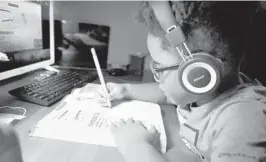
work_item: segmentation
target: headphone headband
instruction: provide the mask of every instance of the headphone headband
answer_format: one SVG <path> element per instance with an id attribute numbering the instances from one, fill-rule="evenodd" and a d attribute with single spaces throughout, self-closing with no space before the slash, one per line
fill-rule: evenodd
<path id="1" fill-rule="evenodd" d="M 158 21 L 163 30 L 167 33 L 167 31 L 172 25 L 178 26 L 178 22 L 174 16 L 171 10 L 171 9 L 170 5 L 168 1 L 149 1 L 149 3 L 151 6 Z M 176 17 L 177 17 L 182 21 L 180 12 L 176 13 Z"/>
<path id="2" fill-rule="evenodd" d="M 189 59 L 193 58 L 193 57 L 185 42 L 186 40 L 185 36 L 181 28 L 180 24 L 181 23 L 177 24 L 177 21 L 172 12 L 171 9 L 169 2 L 165 1 L 153 1 L 149 2 L 159 23 L 161 27 L 165 32 L 165 36 L 168 41 L 176 48 L 179 54 L 184 61 L 186 61 Z M 176 11 L 176 16 L 180 23 L 182 20 L 182 18 L 180 13 Z"/>

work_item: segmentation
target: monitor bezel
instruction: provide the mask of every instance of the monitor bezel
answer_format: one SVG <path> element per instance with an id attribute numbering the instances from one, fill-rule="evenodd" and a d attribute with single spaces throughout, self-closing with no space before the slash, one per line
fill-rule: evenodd
<path id="1" fill-rule="evenodd" d="M 50 59 L 36 63 L 28 65 L 14 69 L 2 72 L 0 72 L 0 81 L 6 79 L 16 76 L 24 74 L 41 68 L 44 68 L 51 65 L 55 63 L 55 55 L 54 51 L 55 47 L 54 42 L 54 6 L 53 1 L 49 0 L 49 25 L 50 31 L 49 36 L 50 34 Z M 33 2 L 25 1 L 23 2 L 30 3 L 35 3 Z M 41 4 L 39 4 L 40 6 L 41 8 Z"/>

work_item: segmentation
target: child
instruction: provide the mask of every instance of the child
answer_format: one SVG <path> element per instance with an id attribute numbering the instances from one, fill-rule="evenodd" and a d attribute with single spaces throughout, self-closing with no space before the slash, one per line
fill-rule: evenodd
<path id="1" fill-rule="evenodd" d="M 20 147 L 19 140 L 15 132 L 12 127 L 8 126 L 2 126 L 1 124 L 0 129 L 0 161 L 3 162 L 22 162 L 22 158 L 21 151 Z"/>
<path id="2" fill-rule="evenodd" d="M 256 81 L 252 82 L 239 71 L 245 49 L 247 38 L 247 34 L 250 28 L 251 22 L 251 18 L 255 15 L 258 6 L 257 2 L 218 2 L 202 1 L 192 2 L 175 1 L 171 2 L 144 2 L 139 17 L 148 27 L 149 31 L 147 39 L 147 44 L 152 58 L 151 69 L 157 83 L 137 84 L 125 84 L 107 83 L 111 100 L 128 99 L 133 99 L 153 102 L 158 103 L 167 103 L 177 105 L 177 113 L 180 125 L 180 136 L 188 148 L 193 152 L 201 157 L 202 161 L 221 162 L 244 162 L 266 161 L 266 112 L 265 99 L 266 89 Z M 179 78 L 181 71 L 178 66 L 182 63 L 182 56 L 166 37 L 164 22 L 168 19 L 171 12 L 176 22 L 180 25 L 184 33 L 188 49 L 193 53 L 203 52 L 212 58 L 221 73 L 221 77 L 218 78 L 219 84 L 205 94 L 196 94 L 190 93 L 185 89 Z M 155 146 L 156 138 L 156 129 L 146 130 L 141 122 L 130 119 L 127 121 L 121 120 L 118 125 L 112 125 L 111 129 L 118 149 L 122 154 L 127 162 L 145 161 L 146 162 L 164 162 L 168 160 L 161 154 Z M 102 98 L 106 98 L 100 89 L 99 94 Z"/>

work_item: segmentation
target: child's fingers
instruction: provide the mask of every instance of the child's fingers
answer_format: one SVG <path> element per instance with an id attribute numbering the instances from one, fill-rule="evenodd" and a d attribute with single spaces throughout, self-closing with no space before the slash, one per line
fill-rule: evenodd
<path id="1" fill-rule="evenodd" d="M 126 122 L 122 119 L 120 119 L 118 123 L 118 127 L 122 127 L 125 126 Z"/>
<path id="2" fill-rule="evenodd" d="M 115 95 L 113 91 L 108 89 L 106 90 L 108 90 L 108 94 L 106 94 L 106 93 L 103 86 L 100 86 L 99 91 L 98 89 L 98 94 L 102 100 L 106 101 L 108 97 L 111 101 L 114 99 L 115 99 Z"/>
<path id="3" fill-rule="evenodd" d="M 115 134 L 117 131 L 117 127 L 115 123 L 111 123 L 110 128 L 112 134 Z"/>
<path id="4" fill-rule="evenodd" d="M 135 120 L 135 123 L 144 127 L 145 129 L 145 127 L 141 121 L 137 120 L 136 122 Z"/>
<path id="5" fill-rule="evenodd" d="M 106 99 L 103 98 L 98 95 L 96 95 L 95 98 L 99 104 L 100 102 L 101 105 L 105 105 L 107 103 Z"/>
<path id="6" fill-rule="evenodd" d="M 110 125 L 110 129 L 113 134 L 115 134 L 119 128 L 121 128 L 125 126 L 126 124 L 126 122 L 122 119 L 120 119 L 119 122 L 115 123 L 117 122 L 112 122 Z"/>
<path id="7" fill-rule="evenodd" d="M 111 91 L 112 92 L 108 93 L 108 96 L 111 101 L 115 99 L 116 98 L 114 93 Z"/>
<path id="8" fill-rule="evenodd" d="M 159 139 L 160 137 L 160 133 L 157 129 L 156 138 Z"/>
<path id="9" fill-rule="evenodd" d="M 156 128 L 156 133 L 154 134 L 156 139 L 159 139 L 160 137 L 160 133 Z"/>
<path id="10" fill-rule="evenodd" d="M 102 106 L 107 105 L 107 97 L 105 96 L 103 96 L 103 94 L 99 92 L 97 94 L 96 92 L 95 99 L 98 100 L 96 101 L 102 105 Z M 112 99 L 109 100 L 112 101 Z"/>
<path id="11" fill-rule="evenodd" d="M 108 92 L 111 90 L 112 90 L 114 83 L 110 82 L 106 83 L 106 85 Z"/>
<path id="12" fill-rule="evenodd" d="M 158 130 L 157 132 L 154 136 L 154 142 L 155 146 L 159 151 L 161 148 L 160 137 L 160 133 Z"/>
<path id="13" fill-rule="evenodd" d="M 138 120 L 136 121 L 135 122 L 135 123 L 141 126 L 146 129 L 147 129 L 147 128 L 143 122 Z"/>
<path id="14" fill-rule="evenodd" d="M 101 95 L 102 94 L 96 93 L 95 94 L 95 99 L 99 102 L 103 102 L 104 99 L 103 98 Z"/>
<path id="15" fill-rule="evenodd" d="M 155 135 L 156 135 L 157 131 L 155 127 L 153 126 L 151 126 L 148 130 L 149 132 Z"/>
<path id="16" fill-rule="evenodd" d="M 135 121 L 131 118 L 129 118 L 126 123 L 131 124 L 135 123 Z"/>
<path id="17" fill-rule="evenodd" d="M 104 98 L 103 94 L 104 95 L 99 89 L 96 93 L 95 91 L 95 95 L 96 99 L 100 101 L 100 100 L 104 99 Z"/>
<path id="18" fill-rule="evenodd" d="M 103 87 L 101 85 L 98 91 L 98 93 L 101 97 L 105 98 L 106 94 Z"/>

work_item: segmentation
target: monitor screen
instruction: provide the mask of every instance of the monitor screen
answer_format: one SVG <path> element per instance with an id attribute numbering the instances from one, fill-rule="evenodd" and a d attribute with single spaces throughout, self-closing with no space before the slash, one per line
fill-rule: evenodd
<path id="1" fill-rule="evenodd" d="M 106 25 L 90 23 L 86 22 L 79 22 L 63 20 L 62 25 L 63 42 L 63 47 L 60 47 L 62 54 L 61 59 L 55 63 L 61 66 L 72 67 L 91 68 L 95 69 L 95 65 L 90 50 L 93 46 L 97 53 L 100 65 L 102 69 L 107 69 L 107 64 L 109 45 L 110 31 L 110 27 Z M 56 33 L 56 27 L 55 29 L 55 35 L 61 36 Z"/>
<path id="2" fill-rule="evenodd" d="M 0 80 L 4 79 L 43 67 L 49 65 L 53 63 L 50 47 L 49 48 L 43 47 L 43 34 L 42 23 L 43 19 L 42 12 L 46 12 L 50 13 L 50 4 L 41 4 L 33 2 L 17 1 L 11 2 L 7 1 L 5 2 L 0 2 Z"/>

